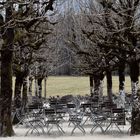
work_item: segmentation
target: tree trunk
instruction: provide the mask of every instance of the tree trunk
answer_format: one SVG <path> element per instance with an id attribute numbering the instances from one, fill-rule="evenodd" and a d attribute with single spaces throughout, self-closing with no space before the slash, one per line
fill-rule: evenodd
<path id="1" fill-rule="evenodd" d="M 29 77 L 29 95 L 32 96 L 32 90 L 33 78 L 31 77 Z"/>
<path id="2" fill-rule="evenodd" d="M 21 90 L 23 82 L 23 77 L 20 77 L 18 73 L 16 76 L 15 87 L 14 101 L 14 107 L 16 108 L 20 108 L 21 106 Z"/>
<path id="3" fill-rule="evenodd" d="M 111 103 L 112 101 L 112 75 L 110 71 L 106 71 L 107 85 L 107 91 L 108 99 Z"/>
<path id="4" fill-rule="evenodd" d="M 99 100 L 102 101 L 103 97 L 103 80 L 100 80 L 100 84 L 99 88 L 100 86 L 99 93 Z"/>
<path id="5" fill-rule="evenodd" d="M 23 82 L 23 86 L 22 99 L 22 107 L 25 108 L 28 101 L 26 100 L 28 100 L 27 95 L 27 77 L 24 77 Z"/>
<path id="6" fill-rule="evenodd" d="M 139 96 L 138 93 L 138 85 L 139 79 L 138 81 L 139 73 L 139 63 L 135 61 L 131 63 L 130 66 L 130 73 L 131 81 L 132 97 L 133 102 L 132 107 L 132 113 L 131 128 L 131 135 L 136 135 L 140 134 L 140 108 L 139 110 L 140 106 L 140 100 L 138 96 Z"/>
<path id="7" fill-rule="evenodd" d="M 46 100 L 47 95 L 47 91 L 46 87 L 47 83 L 47 77 L 45 77 L 44 80 L 44 96 Z"/>
<path id="8" fill-rule="evenodd" d="M 93 97 L 94 85 L 93 76 L 90 75 L 89 79 L 90 83 L 90 93 L 91 97 Z"/>
<path id="9" fill-rule="evenodd" d="M 119 69 L 119 94 L 120 98 L 119 107 L 123 107 L 124 109 L 125 105 L 125 93 L 124 89 L 125 75 L 125 62 L 120 62 Z"/>
<path id="10" fill-rule="evenodd" d="M 33 77 L 31 75 L 28 80 L 29 84 L 28 82 L 28 102 L 29 104 L 32 103 L 32 89 L 33 81 Z"/>
<path id="11" fill-rule="evenodd" d="M 12 68 L 13 50 L 14 33 L 14 29 L 8 25 L 5 30 L 3 37 L 4 41 L 4 43 L 2 47 L 1 56 L 1 86 L 0 103 L 0 136 L 10 136 L 14 135 L 14 132 L 12 126 L 11 116 L 11 112 L 12 92 Z M 12 17 L 12 8 L 10 6 L 6 8 L 6 22 L 10 21 Z"/>
<path id="12" fill-rule="evenodd" d="M 100 76 L 95 76 L 93 77 L 94 81 L 94 89 L 93 96 L 91 97 L 96 98 L 98 98 L 98 103 L 100 99 L 101 101 L 102 99 L 102 93 L 103 95 L 102 90 L 102 84 Z"/>
<path id="13" fill-rule="evenodd" d="M 93 90 L 94 88 L 94 93 L 92 90 L 93 94 L 93 98 L 95 95 L 97 97 L 98 95 L 98 101 L 101 101 L 102 100 L 103 92 L 103 87 L 102 82 L 104 77 L 103 73 L 102 73 L 98 75 L 94 75 L 93 78 L 94 83 L 93 86 L 94 84 Z"/>
<path id="14" fill-rule="evenodd" d="M 124 86 L 125 78 L 125 64 L 126 63 L 122 62 L 121 63 L 119 66 L 119 91 L 122 90 L 124 90 Z"/>
<path id="15" fill-rule="evenodd" d="M 37 82 L 38 80 L 38 93 L 40 100 L 42 97 L 42 82 L 43 78 L 38 78 Z"/>
<path id="16" fill-rule="evenodd" d="M 99 96 L 100 83 L 100 79 L 99 76 L 94 76 L 94 92 L 93 96 L 95 96 L 95 95 Z"/>
<path id="17" fill-rule="evenodd" d="M 35 87 L 34 85 L 35 92 L 35 96 L 38 97 L 38 86 L 36 76 L 35 78 Z"/>

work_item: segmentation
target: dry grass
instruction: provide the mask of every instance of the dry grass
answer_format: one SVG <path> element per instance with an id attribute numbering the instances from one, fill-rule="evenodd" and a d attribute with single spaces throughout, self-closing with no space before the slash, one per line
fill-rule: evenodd
<path id="1" fill-rule="evenodd" d="M 89 81 L 89 77 L 49 77 L 47 83 L 47 96 L 54 96 L 59 95 L 61 96 L 69 94 L 78 95 L 85 95 L 90 93 Z M 117 93 L 119 89 L 119 81 L 118 76 L 113 76 L 113 93 Z M 131 89 L 130 77 L 126 77 L 125 87 L 125 91 L 130 93 Z M 106 94 L 106 80 L 105 78 L 103 83 L 104 91 L 105 96 Z"/>
<path id="2" fill-rule="evenodd" d="M 49 77 L 47 81 L 47 96 L 54 96 L 58 95 L 62 96 L 67 94 L 80 95 L 78 94 L 82 95 L 89 94 L 89 84 L 88 77 L 66 77 L 62 76 L 64 77 Z"/>
<path id="3" fill-rule="evenodd" d="M 54 96 L 59 95 L 61 96 L 70 94 L 75 95 L 85 95 L 90 93 L 89 81 L 89 77 L 80 77 L 64 76 L 60 76 L 54 77 L 56 76 L 50 76 L 47 81 L 47 86 L 46 84 L 47 92 L 47 97 L 50 96 Z M 113 76 L 113 93 L 118 93 L 119 85 L 119 81 L 118 76 Z M 126 77 L 125 84 L 125 91 L 129 93 L 131 92 L 131 88 L 130 77 Z M 104 95 L 106 95 L 106 80 L 105 78 L 103 83 L 104 91 Z M 43 83 L 43 87 L 42 94 L 44 94 L 44 81 Z M 34 83 L 33 85 L 33 95 L 34 93 Z M 14 88 L 14 81 L 13 83 L 13 90 Z"/>

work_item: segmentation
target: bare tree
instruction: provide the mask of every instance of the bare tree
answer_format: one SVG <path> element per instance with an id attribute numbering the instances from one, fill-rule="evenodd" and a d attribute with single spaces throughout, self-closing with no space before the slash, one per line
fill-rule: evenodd
<path id="1" fill-rule="evenodd" d="M 107 44 L 108 47 L 113 48 L 114 51 L 118 51 L 120 53 L 121 59 L 122 60 L 126 62 L 130 65 L 130 74 L 132 85 L 132 95 L 133 101 L 132 118 L 131 131 L 131 135 L 139 134 L 140 132 L 138 128 L 139 128 L 140 124 L 138 123 L 139 117 L 139 109 L 138 86 L 139 66 L 139 58 L 138 56 L 139 52 L 139 48 L 138 44 L 139 36 L 139 11 L 140 1 L 138 0 L 122 0 L 114 1 L 114 3 L 110 1 L 103 0 L 101 4 L 104 6 L 108 6 L 109 10 L 111 10 L 110 21 L 110 28 L 111 26 L 113 30 L 111 31 L 112 39 L 116 42 L 114 46 L 111 42 L 112 41 L 108 41 Z M 124 78 L 121 79 L 124 80 Z"/>
<path id="2" fill-rule="evenodd" d="M 112 92 L 111 89 L 111 85 L 112 85 L 110 72 L 115 68 L 119 69 L 120 77 L 120 90 L 124 90 L 123 89 L 124 76 L 122 74 L 124 70 L 124 63 L 128 63 L 130 66 L 130 75 L 132 83 L 133 110 L 132 113 L 132 126 L 131 133 L 132 135 L 140 133 L 138 128 L 139 122 L 138 123 L 139 117 L 139 109 L 138 86 L 138 81 L 139 69 L 138 65 L 139 61 L 139 43 L 138 45 L 139 39 L 139 12 L 140 0 L 118 0 L 114 1 L 108 0 L 102 0 L 101 1 L 85 1 L 80 3 L 82 4 L 81 8 L 83 12 L 71 12 L 72 18 L 72 26 L 69 31 L 69 39 L 71 43 L 70 46 L 76 49 L 78 55 L 80 56 L 81 64 L 80 68 L 85 72 L 89 74 L 97 73 L 101 72 L 107 72 L 108 78 L 110 82 L 110 85 L 108 85 L 108 89 Z M 86 37 L 86 44 L 88 41 L 88 45 L 83 43 Z M 82 31 L 85 36 L 80 36 Z M 123 65 L 121 69 L 117 67 L 121 66 L 119 65 Z M 92 2 L 92 7 L 91 5 Z M 90 6 L 89 3 L 90 2 Z"/>
<path id="3" fill-rule="evenodd" d="M 12 92 L 12 66 L 13 60 L 12 62 L 13 56 L 13 49 L 14 51 L 13 43 L 14 45 L 15 28 L 24 28 L 28 31 L 28 28 L 38 22 L 41 18 L 46 18 L 45 13 L 49 10 L 53 10 L 53 6 L 54 0 L 48 0 L 40 3 L 41 8 L 39 13 L 37 9 L 38 1 L 22 1 L 14 2 L 10 0 L 6 0 L 8 1 L 3 1 L 0 3 L 1 7 L 5 13 L 3 23 L 1 27 L 2 29 L 2 38 L 4 42 L 1 49 L 1 84 L 0 103 L 0 136 L 10 136 L 14 135 L 14 132 L 12 128 L 11 116 L 11 112 Z"/>

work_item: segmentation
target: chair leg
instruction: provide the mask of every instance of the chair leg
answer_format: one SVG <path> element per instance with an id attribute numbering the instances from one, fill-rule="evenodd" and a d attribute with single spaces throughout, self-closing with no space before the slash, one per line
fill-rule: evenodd
<path id="1" fill-rule="evenodd" d="M 121 133 L 124 133 L 122 131 L 116 123 L 115 124 L 116 126 Z"/>
<path id="2" fill-rule="evenodd" d="M 52 128 L 53 128 L 53 124 L 50 128 L 49 130 L 49 127 L 47 133 L 49 134 Z"/>
<path id="3" fill-rule="evenodd" d="M 89 119 L 91 118 L 88 116 L 85 121 L 84 121 L 82 125 L 86 125 L 85 124 L 88 120 Z"/>
<path id="4" fill-rule="evenodd" d="M 43 134 L 45 133 L 44 128 L 43 129 L 44 124 L 42 122 L 38 122 L 37 126 L 41 129 Z"/>
<path id="5" fill-rule="evenodd" d="M 86 133 L 84 129 L 81 125 L 77 124 L 79 125 L 77 126 L 82 132 L 84 135 Z"/>
<path id="6" fill-rule="evenodd" d="M 75 128 L 76 130 L 76 125 L 75 125 L 71 133 L 71 135 L 73 135 Z"/>
<path id="7" fill-rule="evenodd" d="M 107 127 L 104 132 L 108 132 L 107 131 L 112 124 L 111 122 Z"/>
<path id="8" fill-rule="evenodd" d="M 73 134 L 76 128 L 78 128 L 84 135 L 86 133 L 84 129 L 81 125 L 77 123 L 73 123 L 74 125 L 74 127 L 71 133 L 71 136 Z"/>
<path id="9" fill-rule="evenodd" d="M 60 132 L 64 134 L 65 133 L 63 129 L 61 128 L 59 124 L 57 124 L 57 127 Z"/>

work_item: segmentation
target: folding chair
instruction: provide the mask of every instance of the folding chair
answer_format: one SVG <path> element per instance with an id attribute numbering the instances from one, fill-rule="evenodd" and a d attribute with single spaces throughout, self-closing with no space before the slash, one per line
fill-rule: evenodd
<path id="1" fill-rule="evenodd" d="M 69 114 L 69 122 L 73 124 L 74 126 L 74 128 L 72 130 L 71 135 L 73 135 L 76 128 L 78 128 L 84 135 L 86 133 L 83 127 L 82 123 L 84 115 L 84 113 L 82 112 L 75 111 L 77 112 L 71 112 L 71 114 Z"/>
<path id="2" fill-rule="evenodd" d="M 30 105 L 32 106 L 28 106 L 27 111 L 27 115 L 26 113 L 27 118 L 27 122 L 26 123 L 28 124 L 29 128 L 25 135 L 26 137 L 29 133 L 30 131 L 31 135 L 34 131 L 38 133 L 38 135 L 40 135 L 40 131 L 41 129 L 42 133 L 46 132 L 44 130 L 44 122 L 43 109 L 41 107 L 34 105 Z"/>
<path id="3" fill-rule="evenodd" d="M 36 112 L 38 113 L 32 113 L 32 116 L 31 113 L 29 117 L 28 115 L 28 124 L 29 128 L 25 135 L 26 137 L 29 133 L 29 131 L 32 135 L 33 132 L 37 132 L 39 136 L 40 134 L 40 129 L 44 135 L 45 131 L 44 130 L 44 125 L 43 121 L 42 114 L 39 113 L 41 112 Z"/>
<path id="4" fill-rule="evenodd" d="M 99 110 L 95 112 L 92 112 L 91 117 L 92 123 L 93 121 L 93 126 L 90 132 L 92 135 L 94 131 L 98 128 L 100 128 L 103 134 L 104 132 L 104 130 L 102 125 L 105 121 L 106 123 L 107 117 L 103 112 L 100 112 Z"/>
<path id="5" fill-rule="evenodd" d="M 46 109 L 44 110 L 45 118 L 45 127 L 48 129 L 47 132 L 49 135 L 51 131 L 54 125 L 55 127 L 56 125 L 57 130 L 62 134 L 64 134 L 65 133 L 61 126 L 60 126 L 62 118 L 60 117 L 54 109 Z"/>
<path id="6" fill-rule="evenodd" d="M 122 131 L 120 127 L 121 126 L 125 125 L 125 112 L 123 108 L 114 108 L 111 110 L 111 114 L 109 120 L 109 125 L 106 127 L 105 132 L 106 132 L 110 129 L 108 128 L 113 128 L 114 125 L 116 127 L 118 131 L 122 133 Z"/>
<path id="7" fill-rule="evenodd" d="M 15 126 L 16 128 L 19 127 L 20 124 L 27 126 L 28 125 L 27 122 L 27 113 L 21 110 L 23 109 L 19 108 L 17 109 L 16 110 L 14 114 L 14 117 L 16 117 L 16 118 L 18 122 Z M 14 119 L 15 118 L 13 118 L 13 119 Z"/>
<path id="8" fill-rule="evenodd" d="M 91 112 L 92 114 L 91 110 L 92 104 L 90 103 L 83 103 L 83 105 L 82 103 L 80 107 L 84 113 L 84 117 L 85 119 L 83 123 L 84 126 L 89 119 L 91 122 L 91 115 L 92 117 Z"/>

